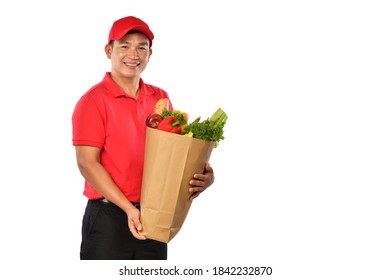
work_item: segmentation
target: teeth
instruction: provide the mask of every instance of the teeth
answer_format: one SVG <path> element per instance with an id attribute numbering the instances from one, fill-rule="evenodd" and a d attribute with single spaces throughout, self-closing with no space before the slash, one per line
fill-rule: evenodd
<path id="1" fill-rule="evenodd" d="M 124 63 L 128 66 L 131 66 L 135 67 L 139 64 Z"/>

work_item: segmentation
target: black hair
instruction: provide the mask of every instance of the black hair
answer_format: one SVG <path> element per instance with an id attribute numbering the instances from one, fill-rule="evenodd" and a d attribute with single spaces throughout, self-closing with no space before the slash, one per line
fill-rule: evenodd
<path id="1" fill-rule="evenodd" d="M 149 48 L 151 46 L 151 42 L 148 36 L 144 33 L 140 31 L 136 30 L 131 30 L 127 32 L 126 35 L 131 34 L 139 33 L 144 35 L 148 38 L 149 42 Z"/>

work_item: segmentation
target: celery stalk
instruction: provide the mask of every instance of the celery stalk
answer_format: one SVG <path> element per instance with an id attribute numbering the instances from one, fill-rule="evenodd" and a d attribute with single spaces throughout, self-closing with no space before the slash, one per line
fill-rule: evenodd
<path id="1" fill-rule="evenodd" d="M 224 139 L 224 126 L 227 120 L 227 116 L 225 112 L 219 107 L 212 116 L 201 122 L 199 117 L 194 121 L 188 125 L 184 129 L 183 134 L 192 133 L 194 139 L 196 138 L 214 142 L 214 147 L 217 147 L 220 141 Z"/>

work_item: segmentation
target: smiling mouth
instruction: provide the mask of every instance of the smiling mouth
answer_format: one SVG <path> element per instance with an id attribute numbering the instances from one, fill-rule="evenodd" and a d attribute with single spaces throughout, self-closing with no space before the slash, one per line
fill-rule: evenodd
<path id="1" fill-rule="evenodd" d="M 133 67 L 137 67 L 141 64 L 139 63 L 129 63 L 125 62 L 123 63 L 127 66 Z"/>

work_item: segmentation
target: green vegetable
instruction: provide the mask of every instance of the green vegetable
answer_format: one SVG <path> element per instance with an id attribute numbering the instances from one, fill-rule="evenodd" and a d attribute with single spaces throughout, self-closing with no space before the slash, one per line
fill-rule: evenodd
<path id="1" fill-rule="evenodd" d="M 174 110 L 175 111 L 171 111 L 167 109 L 164 109 L 162 113 L 162 117 L 165 118 L 171 116 L 175 117 L 180 123 L 182 125 L 186 125 L 187 123 L 187 119 L 186 121 L 185 116 L 182 112 Z"/>
<path id="2" fill-rule="evenodd" d="M 214 147 L 216 148 L 220 141 L 224 139 L 224 127 L 228 118 L 225 112 L 220 108 L 218 108 L 211 117 L 201 122 L 201 118 L 199 117 L 185 127 L 183 134 L 193 132 L 193 138 L 196 138 L 214 142 Z"/>

